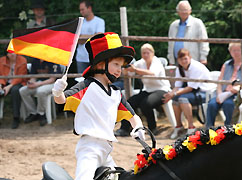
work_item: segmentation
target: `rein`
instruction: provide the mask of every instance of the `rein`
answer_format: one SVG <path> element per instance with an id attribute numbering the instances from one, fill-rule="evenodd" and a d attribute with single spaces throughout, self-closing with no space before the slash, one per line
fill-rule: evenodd
<path id="1" fill-rule="evenodd" d="M 141 128 L 137 128 L 135 131 L 136 133 L 139 129 L 143 129 L 144 130 L 150 135 L 152 142 L 152 148 L 150 147 L 147 143 L 143 141 L 138 137 L 134 138 L 144 147 L 145 150 L 143 152 L 149 155 L 152 151 L 152 149 L 153 148 L 157 147 L 156 146 L 156 142 L 155 138 L 153 134 L 148 128 L 144 127 L 139 127 Z M 174 180 L 181 180 L 173 171 L 162 162 L 161 161 L 157 161 L 158 165 L 165 170 L 166 173 L 169 174 L 170 177 Z"/>

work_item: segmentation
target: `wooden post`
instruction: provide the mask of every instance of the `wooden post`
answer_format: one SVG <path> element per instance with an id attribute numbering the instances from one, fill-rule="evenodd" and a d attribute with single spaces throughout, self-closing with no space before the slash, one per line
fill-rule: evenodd
<path id="1" fill-rule="evenodd" d="M 120 7 L 120 15 L 121 31 L 121 35 L 125 37 L 128 37 L 128 31 L 127 14 L 126 7 Z M 131 78 L 124 78 L 124 86 L 126 99 L 128 99 L 131 95 Z M 123 42 L 124 45 L 127 46 L 129 45 L 129 40 L 125 39 Z"/>
<path id="2" fill-rule="evenodd" d="M 242 39 L 240 43 L 241 43 L 241 63 L 242 61 Z M 242 81 L 242 80 L 241 79 L 241 81 Z"/>

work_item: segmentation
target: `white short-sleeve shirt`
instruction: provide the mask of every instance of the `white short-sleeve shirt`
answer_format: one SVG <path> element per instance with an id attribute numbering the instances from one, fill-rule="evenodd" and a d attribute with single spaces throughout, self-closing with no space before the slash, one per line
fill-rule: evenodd
<path id="1" fill-rule="evenodd" d="M 94 16 L 94 18 L 90 21 L 86 21 L 88 20 L 84 19 L 83 22 L 81 29 L 81 33 L 80 34 L 90 35 L 94 35 L 94 34 L 102 32 L 103 34 L 105 31 L 105 23 L 103 19 L 96 16 Z M 85 44 L 78 44 L 77 50 L 76 59 L 78 62 L 89 62 L 89 58 L 88 53 L 85 47 Z"/>
<path id="2" fill-rule="evenodd" d="M 155 74 L 155 77 L 165 77 L 165 70 L 162 64 L 159 59 L 155 56 L 154 56 L 152 60 L 152 62 L 149 69 L 147 67 L 146 61 L 143 59 L 141 59 L 135 62 L 134 65 L 136 67 L 142 69 L 147 69 L 151 71 Z M 168 80 L 156 80 L 143 78 L 142 81 L 144 86 L 143 90 L 150 92 L 158 90 L 170 91 L 170 84 Z"/>
<path id="3" fill-rule="evenodd" d="M 210 80 L 210 73 L 206 66 L 199 62 L 192 59 L 191 58 L 191 62 L 189 67 L 188 70 L 184 70 L 186 79 L 187 78 L 196 79 L 205 79 Z M 187 86 L 196 89 L 197 89 L 199 86 L 201 91 L 206 91 L 211 89 L 208 83 L 194 82 L 187 82 Z M 175 87 L 182 87 L 183 83 L 182 81 L 176 81 L 175 83 Z M 180 78 L 182 77 L 179 71 L 179 69 L 177 66 L 176 71 L 176 78 Z"/>

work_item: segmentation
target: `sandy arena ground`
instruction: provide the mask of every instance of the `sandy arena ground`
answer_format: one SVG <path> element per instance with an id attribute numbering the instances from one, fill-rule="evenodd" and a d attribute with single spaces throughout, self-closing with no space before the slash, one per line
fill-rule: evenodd
<path id="1" fill-rule="evenodd" d="M 41 167 L 43 162 L 50 161 L 54 161 L 65 169 L 73 178 L 75 173 L 75 168 L 76 162 L 74 153 L 76 144 L 79 137 L 72 134 L 73 121 L 73 117 L 68 117 L 66 120 L 63 116 L 59 115 L 57 119 L 53 121 L 52 125 L 47 125 L 43 127 L 39 126 L 38 122 L 34 122 L 30 124 L 23 124 L 22 121 L 19 128 L 15 130 L 11 130 L 11 117 L 6 117 L 1 120 L 2 124 L 0 128 L 0 179 L 3 178 L 14 180 L 40 180 L 42 177 L 42 172 Z M 136 159 L 136 154 L 141 152 L 142 148 L 140 144 L 130 137 L 118 137 L 119 142 L 114 144 L 114 148 L 112 155 L 118 166 L 122 167 L 128 170 L 133 169 L 133 163 Z M 161 133 L 156 137 L 157 143 L 157 147 L 161 148 L 168 144 L 173 144 L 174 140 L 170 140 L 169 137 L 172 131 L 172 128 L 166 117 L 162 116 L 158 120 L 158 127 Z M 194 120 L 197 127 L 201 127 L 197 120 Z M 147 138 L 147 142 L 150 143 L 149 138 Z M 117 124 L 116 129 L 121 125 Z"/>

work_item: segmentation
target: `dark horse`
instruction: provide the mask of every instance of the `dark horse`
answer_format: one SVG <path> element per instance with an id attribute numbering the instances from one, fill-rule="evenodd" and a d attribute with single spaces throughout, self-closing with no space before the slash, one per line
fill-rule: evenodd
<path id="1" fill-rule="evenodd" d="M 130 171 L 118 170 L 119 174 L 119 180 L 211 180 L 217 179 L 221 180 L 236 179 L 241 179 L 242 159 L 242 124 L 238 124 L 233 126 L 224 126 L 206 130 L 201 130 L 191 135 L 187 135 L 184 137 L 179 139 L 172 145 L 166 146 L 162 149 L 155 149 L 155 142 L 154 137 L 152 137 L 153 143 L 153 149 L 144 142 L 140 141 L 144 147 L 143 153 L 137 155 L 138 160 L 135 163 L 135 171 Z M 98 180 L 104 180 L 105 176 L 101 176 Z M 106 175 L 113 172 L 107 170 Z"/>

